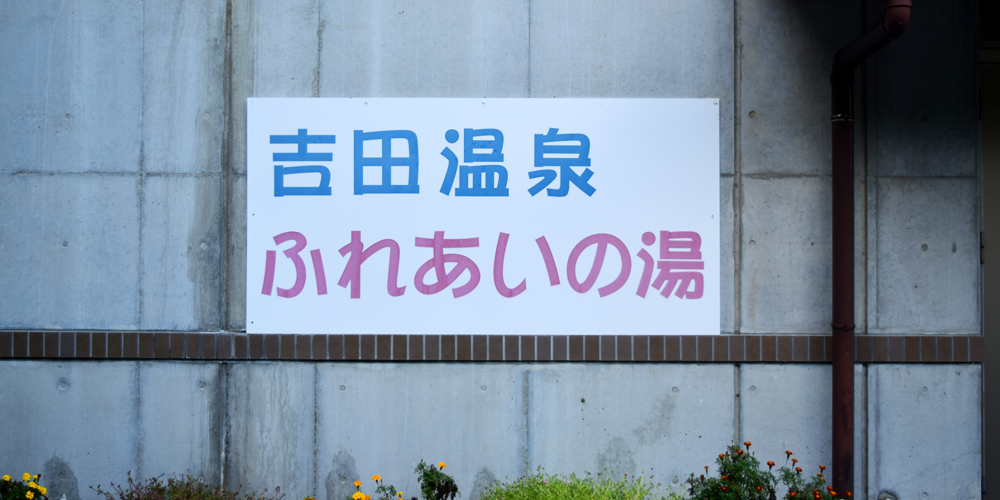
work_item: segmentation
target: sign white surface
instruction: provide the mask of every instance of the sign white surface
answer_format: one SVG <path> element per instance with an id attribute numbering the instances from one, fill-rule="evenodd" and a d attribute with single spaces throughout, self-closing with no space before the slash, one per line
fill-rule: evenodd
<path id="1" fill-rule="evenodd" d="M 717 99 L 252 99 L 248 99 L 247 164 L 247 331 L 253 333 L 570 334 L 718 334 L 720 321 L 719 190 L 719 104 Z"/>

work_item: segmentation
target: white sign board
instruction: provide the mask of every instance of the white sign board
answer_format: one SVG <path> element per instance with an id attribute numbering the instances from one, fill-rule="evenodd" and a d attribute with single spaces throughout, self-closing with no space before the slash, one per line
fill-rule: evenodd
<path id="1" fill-rule="evenodd" d="M 719 102 L 713 99 L 333 99 L 248 98 L 247 163 L 247 331 L 253 333 L 560 334 L 718 334 L 720 329 Z"/>

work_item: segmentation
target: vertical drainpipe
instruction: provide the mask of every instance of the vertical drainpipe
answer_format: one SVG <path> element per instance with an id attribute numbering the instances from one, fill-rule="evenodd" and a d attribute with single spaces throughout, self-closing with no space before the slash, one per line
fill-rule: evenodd
<path id="1" fill-rule="evenodd" d="M 867 57 L 903 33 L 908 25 L 912 2 L 908 0 L 887 0 L 885 14 L 879 22 L 858 38 L 837 52 L 831 76 L 832 94 L 832 233 L 833 257 L 832 261 L 833 283 L 832 303 L 833 359 L 832 438 L 833 450 L 832 485 L 839 495 L 855 491 L 854 474 L 854 365 L 855 361 L 854 288 L 854 165 L 853 124 L 852 107 L 853 69 Z"/>

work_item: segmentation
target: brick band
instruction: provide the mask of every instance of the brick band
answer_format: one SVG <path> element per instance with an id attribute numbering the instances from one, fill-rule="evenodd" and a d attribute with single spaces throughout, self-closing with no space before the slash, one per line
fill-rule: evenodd
<path id="1" fill-rule="evenodd" d="M 451 335 L 272 335 L 228 333 L 24 331 L 0 331 L 0 359 L 32 358 L 119 359 L 359 361 L 401 362 L 422 361 L 530 362 L 677 362 L 722 363 L 774 362 L 785 363 L 823 363 L 831 361 L 832 337 L 828 335 L 617 336 Z M 930 335 L 887 336 L 857 335 L 856 340 L 857 363 L 982 363 L 984 356 L 983 337 L 978 335 L 934 336 Z"/>

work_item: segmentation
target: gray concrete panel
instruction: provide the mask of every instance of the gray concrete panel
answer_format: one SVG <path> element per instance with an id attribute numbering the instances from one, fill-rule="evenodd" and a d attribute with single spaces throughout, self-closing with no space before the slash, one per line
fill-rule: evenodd
<path id="1" fill-rule="evenodd" d="M 229 233 L 228 246 L 225 250 L 227 257 L 226 263 L 228 267 L 227 284 L 227 296 L 223 299 L 228 300 L 228 318 L 225 319 L 230 330 L 245 331 L 246 309 L 246 176 L 230 176 L 229 181 L 229 216 L 226 222 Z"/>
<path id="2" fill-rule="evenodd" d="M 873 56 L 867 64 L 868 77 L 869 149 L 870 172 L 881 175 L 976 176 L 978 100 L 976 35 L 977 31 L 976 2 L 958 2 L 928 2 L 915 4 L 911 20 L 905 35 L 894 41 Z M 869 19 L 878 19 L 882 2 L 869 2 Z"/>
<path id="3" fill-rule="evenodd" d="M 137 362 L 70 363 L 47 361 L 21 361 L 5 360 L 0 366 L 0 398 L 9 403 L 4 405 L 3 424 L 0 428 L 0 471 L 17 477 L 26 472 L 43 475 L 39 483 L 48 489 L 47 496 L 52 499 L 83 500 L 104 500 L 90 486 L 126 483 L 126 471 L 135 470 L 138 445 Z"/>
<path id="4" fill-rule="evenodd" d="M 224 128 L 224 111 L 226 2 L 217 0 L 198 0 L 194 2 L 178 2 L 170 0 L 143 1 L 143 107 L 142 117 L 143 163 L 145 172 L 175 172 L 196 173 L 221 171 L 222 147 Z"/>
<path id="5" fill-rule="evenodd" d="M 734 434 L 734 373 L 732 365 L 654 364 L 561 364 L 537 366 L 532 370 L 528 400 L 529 444 L 529 469 L 544 466 L 549 473 L 591 472 L 595 474 L 612 469 L 617 479 L 623 474 L 653 476 L 656 482 L 669 485 L 676 475 L 682 480 L 705 464 L 711 463 L 716 454 L 732 442 Z"/>
<path id="6" fill-rule="evenodd" d="M 932 332 L 937 333 L 977 333 L 979 329 L 979 246 L 976 216 L 977 183 L 975 179 L 950 178 L 946 179 L 922 178 L 879 178 L 878 182 L 877 249 L 877 322 L 870 327 L 871 332 L 886 333 Z"/>
<path id="7" fill-rule="evenodd" d="M 340 500 L 354 493 L 354 480 L 363 481 L 362 491 L 375 496 L 375 487 L 370 477 L 380 474 L 385 484 L 394 485 L 407 498 L 420 495 L 418 482 L 413 470 L 421 459 L 429 463 L 446 462 L 446 472 L 455 478 L 462 497 L 476 499 L 482 488 L 475 488 L 483 477 L 516 478 L 525 472 L 527 439 L 525 398 L 530 386 L 525 365 L 446 364 L 318 364 L 317 381 L 318 426 L 317 443 L 317 500 Z"/>
<path id="8" fill-rule="evenodd" d="M 315 483 L 314 445 L 315 441 L 315 366 L 307 363 L 257 362 L 230 365 L 227 383 L 228 446 L 229 458 L 225 469 L 226 486 L 231 489 L 242 486 L 243 491 L 273 492 L 279 486 L 287 499 L 296 499 L 314 495 Z"/>
<path id="9" fill-rule="evenodd" d="M 333 97 L 529 97 L 528 4 L 526 0 L 451 2 L 406 2 L 402 1 L 357 3 L 340 0 L 322 0 L 319 36 L 323 43 L 316 74 L 319 78 L 318 95 Z"/>
<path id="10" fill-rule="evenodd" d="M 85 329 L 130 329 L 138 326 L 139 236 L 139 191 L 137 178 L 99 175 L 69 176 L 27 175 L 5 175 L 0 183 L 0 253 L 5 264 L 0 269 L 0 314 L 4 328 Z"/>
<path id="11" fill-rule="evenodd" d="M 0 173 L 24 171 L 47 172 L 79 172 L 94 171 L 137 172 L 140 167 L 141 146 L 142 52 L 142 3 L 124 0 L 70 3 L 45 0 L 6 4 L 0 14 L 0 67 L 4 69 L 0 82 L 0 136 L 5 141 L 0 153 Z"/>
<path id="12" fill-rule="evenodd" d="M 170 477 L 188 474 L 213 485 L 222 483 L 221 468 L 225 422 L 225 406 L 220 363 L 140 362 L 139 367 L 139 449 L 136 477 L 143 479 L 159 476 Z"/>
<path id="13" fill-rule="evenodd" d="M 745 333 L 822 333 L 830 331 L 831 304 L 831 190 L 829 177 L 775 177 L 759 178 L 743 177 L 743 184 L 741 330 Z"/>
<path id="14" fill-rule="evenodd" d="M 830 111 L 830 88 L 829 77 L 834 53 L 858 35 L 861 21 L 858 2 L 831 2 L 820 0 L 790 2 L 779 0 L 747 0 L 740 2 L 741 12 L 741 145 L 743 173 L 829 174 L 831 167 Z"/>
<path id="15" fill-rule="evenodd" d="M 883 490 L 894 493 L 896 499 L 920 498 L 981 499 L 981 365 L 872 365 L 869 369 L 869 445 L 868 498 L 876 499 Z"/>
<path id="16" fill-rule="evenodd" d="M 543 98 L 562 97 L 701 98 L 720 98 L 720 172 L 733 173 L 734 46 L 733 37 L 733 2 L 617 2 L 602 0 L 588 0 L 580 2 L 531 2 L 530 96 Z"/>
<path id="17" fill-rule="evenodd" d="M 253 25 L 255 29 L 254 60 L 254 97 L 314 97 L 319 96 L 315 89 L 319 82 L 319 56 L 321 31 L 320 0 L 290 0 L 281 2 L 262 1 L 253 3 Z"/>
<path id="18" fill-rule="evenodd" d="M 222 181 L 221 177 L 159 176 L 146 176 L 144 183 L 142 243 L 142 307 L 141 328 L 152 330 L 218 330 L 221 326 L 222 290 Z"/>
<path id="19" fill-rule="evenodd" d="M 751 450 L 763 465 L 769 460 L 776 462 L 776 469 L 784 465 L 795 467 L 784 451 L 792 451 L 804 473 L 812 475 L 820 472 L 819 465 L 832 466 L 832 390 L 832 366 L 828 364 L 816 365 L 790 364 L 744 364 L 741 369 L 741 437 L 752 442 Z M 864 468 L 864 438 L 865 430 L 863 389 L 865 383 L 864 368 L 860 365 L 855 366 L 855 481 L 860 487 Z"/>
<path id="20" fill-rule="evenodd" d="M 733 196 L 735 178 L 728 176 L 723 176 L 720 180 L 720 230 L 721 248 L 720 252 L 721 258 L 720 281 L 721 293 L 720 300 L 721 316 L 720 327 L 722 332 L 732 333 L 735 329 L 734 319 L 735 305 L 734 299 L 735 283 L 734 224 Z"/>

